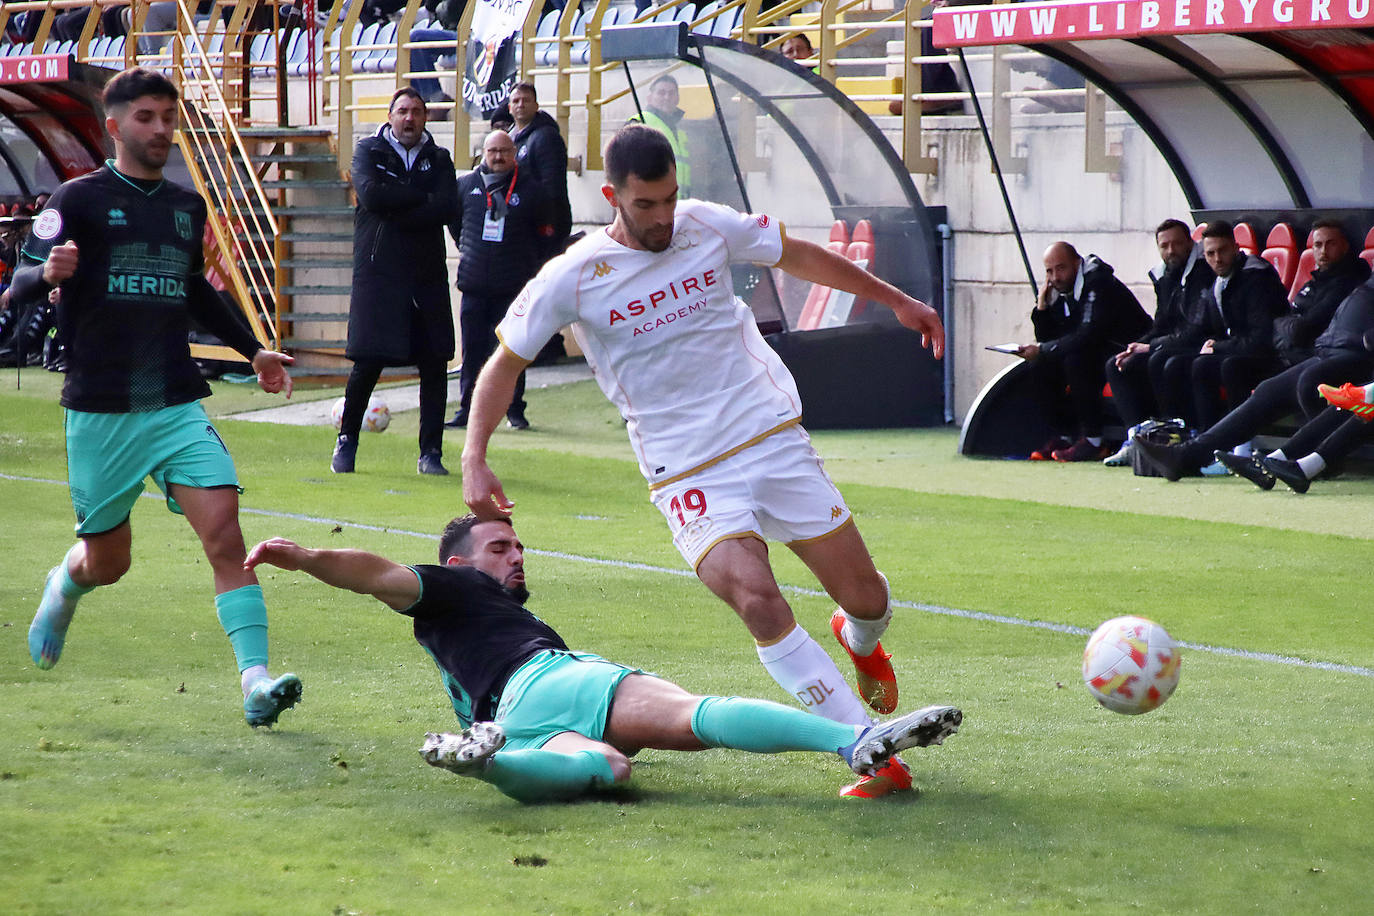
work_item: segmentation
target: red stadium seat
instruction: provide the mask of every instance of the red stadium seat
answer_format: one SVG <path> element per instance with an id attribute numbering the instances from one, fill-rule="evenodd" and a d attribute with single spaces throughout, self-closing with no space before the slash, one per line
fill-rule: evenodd
<path id="1" fill-rule="evenodd" d="M 1374 227 L 1371 227 L 1365 238 L 1363 250 L 1358 255 L 1374 268 Z"/>
<path id="2" fill-rule="evenodd" d="M 1202 238 L 1202 234 L 1205 230 L 1207 226 L 1207 223 L 1199 223 L 1192 231 L 1191 236 L 1194 242 L 1200 242 Z"/>
<path id="3" fill-rule="evenodd" d="M 872 244 L 874 240 L 873 232 L 871 224 L 868 220 L 863 219 L 856 222 L 852 235 L 851 242 L 865 242 Z"/>
<path id="4" fill-rule="evenodd" d="M 836 220 L 832 225 L 829 236 L 829 242 L 833 243 L 837 242 L 847 246 L 851 240 L 847 223 L 843 220 Z"/>
<path id="5" fill-rule="evenodd" d="M 1290 288 L 1297 270 L 1298 253 L 1291 227 L 1286 223 L 1278 223 L 1271 230 L 1267 239 L 1265 249 L 1259 254 L 1275 267 L 1285 288 Z"/>
<path id="6" fill-rule="evenodd" d="M 1290 286 L 1288 298 L 1291 303 L 1298 293 L 1308 281 L 1315 268 L 1315 254 L 1313 248 L 1313 238 L 1314 232 L 1309 231 L 1305 247 L 1298 259 L 1295 275 Z"/>
<path id="7" fill-rule="evenodd" d="M 1253 228 L 1248 223 L 1240 222 L 1234 225 L 1234 236 L 1238 247 L 1248 254 L 1255 254 L 1259 252 L 1259 247 L 1256 240 Z"/>

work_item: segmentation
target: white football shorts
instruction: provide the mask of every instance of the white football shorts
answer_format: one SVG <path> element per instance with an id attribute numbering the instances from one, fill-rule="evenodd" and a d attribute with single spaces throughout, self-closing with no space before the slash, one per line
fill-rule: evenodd
<path id="1" fill-rule="evenodd" d="M 751 536 L 791 544 L 828 536 L 850 521 L 850 510 L 828 475 L 804 428 L 794 424 L 687 476 L 651 491 L 651 500 L 668 521 L 676 547 L 694 571 L 711 548 L 725 539 Z"/>

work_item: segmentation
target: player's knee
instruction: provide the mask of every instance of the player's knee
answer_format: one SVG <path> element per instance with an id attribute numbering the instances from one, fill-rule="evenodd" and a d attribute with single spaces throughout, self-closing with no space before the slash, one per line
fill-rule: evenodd
<path id="1" fill-rule="evenodd" d="M 118 581 L 129 571 L 131 564 L 131 555 L 127 552 L 88 552 L 83 562 L 84 571 L 95 586 L 108 586 Z"/>
<path id="2" fill-rule="evenodd" d="M 841 605 L 847 613 L 855 617 L 867 619 L 875 619 L 880 617 L 886 612 L 889 602 L 888 590 L 881 576 L 875 571 L 873 575 L 864 577 L 855 583 L 851 594 Z"/>

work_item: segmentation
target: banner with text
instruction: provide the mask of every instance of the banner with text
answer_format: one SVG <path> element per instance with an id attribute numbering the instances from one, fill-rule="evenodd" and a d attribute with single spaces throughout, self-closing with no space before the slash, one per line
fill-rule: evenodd
<path id="1" fill-rule="evenodd" d="M 938 48 L 1001 44 L 1031 44 L 1057 41 L 1298 29 L 1374 27 L 1374 0 L 1065 0 L 1061 2 L 1033 2 L 981 7 L 948 7 L 936 10 L 933 16 L 933 42 Z"/>
<path id="2" fill-rule="evenodd" d="M 462 92 L 463 102 L 472 114 L 487 118 L 504 102 L 517 79 L 520 38 L 525 19 L 531 5 L 531 0 L 474 0 L 478 4 L 473 13 Z"/>
<path id="3" fill-rule="evenodd" d="M 66 55 L 39 55 L 31 56 L 0 57 L 0 84 L 34 82 L 57 82 L 67 80 L 69 76 L 70 57 Z"/>

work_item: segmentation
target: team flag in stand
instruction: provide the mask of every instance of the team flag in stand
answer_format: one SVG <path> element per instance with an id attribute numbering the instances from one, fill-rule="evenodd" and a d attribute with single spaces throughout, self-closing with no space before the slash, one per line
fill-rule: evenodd
<path id="1" fill-rule="evenodd" d="M 520 33 L 532 0 L 476 0 L 477 6 L 473 13 L 463 84 L 463 101 L 470 113 L 488 119 L 507 97 L 517 78 Z"/>

